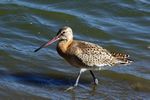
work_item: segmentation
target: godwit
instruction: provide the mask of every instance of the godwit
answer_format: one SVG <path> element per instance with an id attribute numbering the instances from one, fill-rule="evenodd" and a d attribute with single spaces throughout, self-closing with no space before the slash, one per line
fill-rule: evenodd
<path id="1" fill-rule="evenodd" d="M 76 40 L 73 40 L 73 33 L 71 28 L 67 26 L 66 26 L 62 28 L 58 31 L 58 32 L 56 36 L 51 40 L 41 46 L 37 49 L 34 51 L 36 52 L 42 48 L 45 47 L 49 46 L 51 44 L 56 41 L 59 41 L 57 45 L 57 51 L 61 57 L 62 57 L 72 65 L 78 68 L 80 68 L 80 71 L 78 75 L 75 83 L 74 86 L 70 87 L 68 90 L 73 88 L 77 86 L 82 72 L 89 70 L 91 75 L 92 75 L 95 84 L 98 84 L 98 79 L 97 79 L 92 71 L 92 70 L 99 69 L 99 70 L 104 69 L 110 68 L 115 65 L 120 64 L 128 64 L 132 61 L 130 60 L 129 59 L 129 55 L 122 54 L 118 53 L 111 53 L 105 49 L 100 46 L 99 45 L 88 42 Z"/>

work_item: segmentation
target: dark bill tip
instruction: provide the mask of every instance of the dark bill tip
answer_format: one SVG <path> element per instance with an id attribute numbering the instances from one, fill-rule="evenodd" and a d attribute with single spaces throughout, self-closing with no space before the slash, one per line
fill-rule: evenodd
<path id="1" fill-rule="evenodd" d="M 44 44 L 35 50 L 33 51 L 35 52 L 39 51 L 41 49 L 46 45 Z"/>
<path id="2" fill-rule="evenodd" d="M 36 52 L 43 48 L 43 47 L 47 47 L 48 46 L 54 42 L 60 39 L 59 38 L 58 36 L 56 37 L 53 38 L 53 39 L 42 45 L 38 48 L 35 50 L 33 51 Z"/>

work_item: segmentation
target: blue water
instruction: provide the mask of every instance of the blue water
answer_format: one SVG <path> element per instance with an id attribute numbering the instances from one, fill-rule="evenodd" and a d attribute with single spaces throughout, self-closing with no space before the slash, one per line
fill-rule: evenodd
<path id="1" fill-rule="evenodd" d="M 115 0 L 103 1 L 97 0 L 93 1 L 89 0 L 76 0 L 72 1 L 68 0 L 62 0 L 58 1 L 54 0 L 1 0 L 0 3 L 0 78 L 0 98 L 3 100 L 14 100 L 19 99 L 34 100 L 32 99 L 41 100 L 49 99 L 56 100 L 67 100 L 74 99 L 81 100 L 85 99 L 92 100 L 109 99 L 113 100 L 120 99 L 136 99 L 149 100 L 150 90 L 149 86 L 150 82 L 150 36 L 150 4 L 149 0 L 127 0 L 125 1 L 121 0 L 113 1 Z M 95 87 L 92 84 L 92 78 L 88 72 L 83 73 L 80 81 L 80 85 L 73 92 L 64 92 L 65 89 L 74 83 L 79 69 L 71 66 L 58 55 L 55 49 L 56 47 L 56 43 L 36 53 L 32 52 L 38 47 L 56 35 L 56 34 L 60 27 L 68 25 L 73 29 L 75 39 L 92 42 L 100 45 L 112 52 L 117 52 L 129 54 L 134 61 L 131 65 L 114 67 L 115 68 L 105 71 L 96 71 L 95 73 L 99 80 L 100 84 Z"/>

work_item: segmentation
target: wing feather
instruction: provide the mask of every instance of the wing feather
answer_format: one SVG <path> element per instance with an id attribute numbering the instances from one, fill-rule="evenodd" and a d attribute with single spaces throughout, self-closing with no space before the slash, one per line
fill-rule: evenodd
<path id="1" fill-rule="evenodd" d="M 74 51 L 76 51 L 76 53 L 74 53 L 74 56 L 78 58 L 83 64 L 90 67 L 97 66 L 97 67 L 102 66 L 108 65 L 110 66 L 114 63 L 112 62 L 114 59 L 114 57 L 105 49 L 98 45 L 92 43 L 81 41 L 76 41 L 76 45 L 73 46 L 75 46 Z"/>

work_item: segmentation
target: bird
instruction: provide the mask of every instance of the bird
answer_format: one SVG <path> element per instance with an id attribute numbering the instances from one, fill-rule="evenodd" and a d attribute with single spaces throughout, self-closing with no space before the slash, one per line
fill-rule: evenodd
<path id="1" fill-rule="evenodd" d="M 56 49 L 59 55 L 62 57 L 69 63 L 73 66 L 74 66 L 80 69 L 79 73 L 78 74 L 74 85 L 68 88 L 67 90 L 70 90 L 78 86 L 79 80 L 82 73 L 86 71 L 89 71 L 93 78 L 94 82 L 94 84 L 98 85 L 98 80 L 95 75 L 94 76 L 93 70 L 105 70 L 121 64 L 124 65 L 130 64 L 132 61 L 127 54 L 116 53 L 112 53 L 107 50 L 101 46 L 100 45 L 89 42 L 78 40 L 74 40 L 72 28 L 68 26 L 63 26 L 65 27 L 60 28 L 55 37 L 42 45 L 33 52 L 36 52 L 45 47 L 47 47 L 53 43 L 57 41 L 58 41 Z"/>

